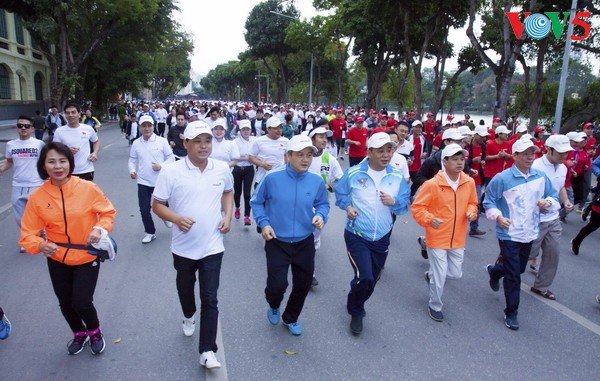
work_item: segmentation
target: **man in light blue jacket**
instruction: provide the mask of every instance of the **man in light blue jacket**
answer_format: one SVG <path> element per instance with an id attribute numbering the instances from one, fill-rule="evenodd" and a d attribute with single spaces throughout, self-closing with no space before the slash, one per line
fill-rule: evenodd
<path id="1" fill-rule="evenodd" d="M 408 212 L 410 188 L 400 172 L 390 164 L 396 145 L 387 133 L 381 132 L 372 135 L 367 142 L 367 159 L 348 169 L 334 188 L 336 196 L 336 205 L 346 211 L 347 217 L 344 234 L 349 259 L 355 273 L 347 300 L 347 311 L 352 317 L 350 328 L 353 334 L 357 335 L 362 332 L 362 321 L 365 314 L 364 305 L 373 292 L 388 254 L 390 236 L 394 221 L 394 215 L 401 215 Z"/>

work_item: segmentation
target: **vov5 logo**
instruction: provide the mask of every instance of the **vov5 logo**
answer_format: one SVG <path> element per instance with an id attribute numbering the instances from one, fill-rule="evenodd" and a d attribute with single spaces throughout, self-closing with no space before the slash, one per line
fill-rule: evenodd
<path id="1" fill-rule="evenodd" d="M 522 12 L 524 16 L 524 23 L 520 19 L 520 12 L 505 12 L 517 39 L 519 39 L 524 31 L 531 37 L 535 39 L 543 39 L 552 31 L 556 39 L 560 38 L 563 32 L 565 26 L 569 20 L 570 14 L 569 10 L 564 12 L 545 12 L 542 14 L 538 13 L 532 14 L 532 12 Z M 590 24 L 584 20 L 591 16 L 591 12 L 577 12 L 574 18 L 570 22 L 575 26 L 580 26 L 583 30 L 583 34 L 579 35 L 572 34 L 571 39 L 574 41 L 579 41 L 588 37 L 591 32 Z M 559 17 L 562 13 L 562 19 Z"/>

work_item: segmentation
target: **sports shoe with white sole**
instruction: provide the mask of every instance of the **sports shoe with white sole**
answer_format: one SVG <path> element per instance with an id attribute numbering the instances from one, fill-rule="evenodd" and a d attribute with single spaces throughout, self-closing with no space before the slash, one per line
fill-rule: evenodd
<path id="1" fill-rule="evenodd" d="M 141 241 L 144 245 L 145 244 L 149 243 L 156 239 L 156 235 L 154 234 L 150 234 L 146 233 L 144 237 L 143 237 Z"/>
<path id="2" fill-rule="evenodd" d="M 80 332 L 74 332 L 74 338 L 68 344 L 68 353 L 71 355 L 75 355 L 80 353 L 89 342 L 89 337 L 86 331 Z"/>
<path id="3" fill-rule="evenodd" d="M 92 331 L 88 331 L 87 333 L 90 339 L 90 347 L 92 354 L 99 354 L 103 352 L 105 348 L 105 341 L 102 333 L 100 328 L 99 326 L 96 330 Z"/>
<path id="4" fill-rule="evenodd" d="M 188 337 L 192 336 L 194 334 L 195 330 L 195 321 L 194 317 L 188 318 L 184 317 L 182 326 L 184 335 Z"/>
<path id="5" fill-rule="evenodd" d="M 207 352 L 203 352 L 200 356 L 200 365 L 205 367 L 208 369 L 216 368 L 220 368 L 221 366 L 220 362 L 216 359 L 216 354 L 212 351 L 205 351 Z"/>

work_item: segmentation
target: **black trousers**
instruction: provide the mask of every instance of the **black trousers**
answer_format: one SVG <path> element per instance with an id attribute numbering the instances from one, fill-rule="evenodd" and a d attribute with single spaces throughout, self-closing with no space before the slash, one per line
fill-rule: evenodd
<path id="1" fill-rule="evenodd" d="M 265 290 L 265 296 L 268 303 L 271 308 L 279 308 L 288 285 L 288 271 L 291 266 L 292 274 L 292 289 L 285 310 L 282 315 L 283 321 L 288 324 L 296 322 L 301 312 L 307 295 L 311 287 L 312 279 L 314 271 L 314 259 L 315 255 L 314 238 L 313 234 L 311 234 L 303 240 L 297 242 L 291 243 L 284 242 L 277 239 L 272 239 L 265 242 L 265 248 L 267 263 L 267 282 Z"/>
<path id="2" fill-rule="evenodd" d="M 85 180 L 92 181 L 94 180 L 94 171 L 92 171 L 90 172 L 78 174 L 73 174 L 73 175 L 83 179 Z"/>
<path id="3" fill-rule="evenodd" d="M 93 297 L 97 282 L 100 266 L 100 262 L 96 260 L 82 265 L 70 266 L 48 258 L 48 267 L 50 277 L 54 291 L 58 299 L 61 311 L 68 324 L 73 332 L 93 331 L 99 327 L 99 322 L 96 310 L 93 303 Z"/>
<path id="4" fill-rule="evenodd" d="M 173 254 L 174 262 L 174 267 L 177 272 L 176 283 L 181 306 L 184 315 L 187 319 L 195 315 L 196 309 L 195 296 L 194 291 L 196 280 L 196 273 L 198 273 L 198 281 L 201 301 L 200 324 L 199 353 L 210 351 L 217 352 L 216 340 L 218 321 L 218 303 L 217 294 L 219 286 L 221 264 L 223 256 L 223 252 L 217 254 L 211 255 L 198 260 L 194 260 Z"/>
<path id="5" fill-rule="evenodd" d="M 158 135 L 162 137 L 164 137 L 165 130 L 166 124 L 164 123 L 158 123 L 157 125 L 158 131 Z"/>
<path id="6" fill-rule="evenodd" d="M 600 227 L 600 213 L 595 212 L 592 208 L 590 216 L 590 219 L 587 225 L 582 228 L 577 235 L 573 240 L 574 244 L 580 245 L 585 238 L 590 234 L 595 231 Z"/>
<path id="7" fill-rule="evenodd" d="M 359 164 L 365 157 L 349 157 L 349 165 L 352 166 Z"/>
<path id="8" fill-rule="evenodd" d="M 249 218 L 251 209 L 250 204 L 251 195 L 252 191 L 252 185 L 255 173 L 254 166 L 250 165 L 251 166 L 235 166 L 233 170 L 234 186 L 234 199 L 235 207 L 239 208 L 241 204 L 241 196 L 243 190 L 245 208 L 244 209 L 244 216 Z"/>

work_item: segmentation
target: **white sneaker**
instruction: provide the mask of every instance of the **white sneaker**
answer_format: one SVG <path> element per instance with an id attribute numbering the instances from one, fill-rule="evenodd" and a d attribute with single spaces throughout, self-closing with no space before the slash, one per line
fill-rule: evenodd
<path id="1" fill-rule="evenodd" d="M 167 228 L 171 228 L 173 227 L 173 223 L 172 222 L 167 220 L 163 220 L 164 223 Z"/>
<path id="2" fill-rule="evenodd" d="M 320 238 L 314 240 L 314 244 L 315 250 L 318 250 L 319 249 L 321 245 Z"/>
<path id="3" fill-rule="evenodd" d="M 195 321 L 193 317 L 189 318 L 184 317 L 183 320 L 183 332 L 185 336 L 189 337 L 193 335 L 195 330 Z"/>
<path id="4" fill-rule="evenodd" d="M 216 358 L 215 353 L 212 351 L 206 351 L 208 352 L 203 352 L 200 357 L 200 364 L 205 367 L 209 369 L 214 368 L 219 368 L 222 366 L 221 365 Z"/>
<path id="5" fill-rule="evenodd" d="M 19 252 L 22 253 L 26 253 L 26 251 L 24 247 L 20 247 L 20 248 Z"/>
<path id="6" fill-rule="evenodd" d="M 155 234 L 150 234 L 146 233 L 142 240 L 142 243 L 145 244 L 149 243 L 157 238 Z"/>

